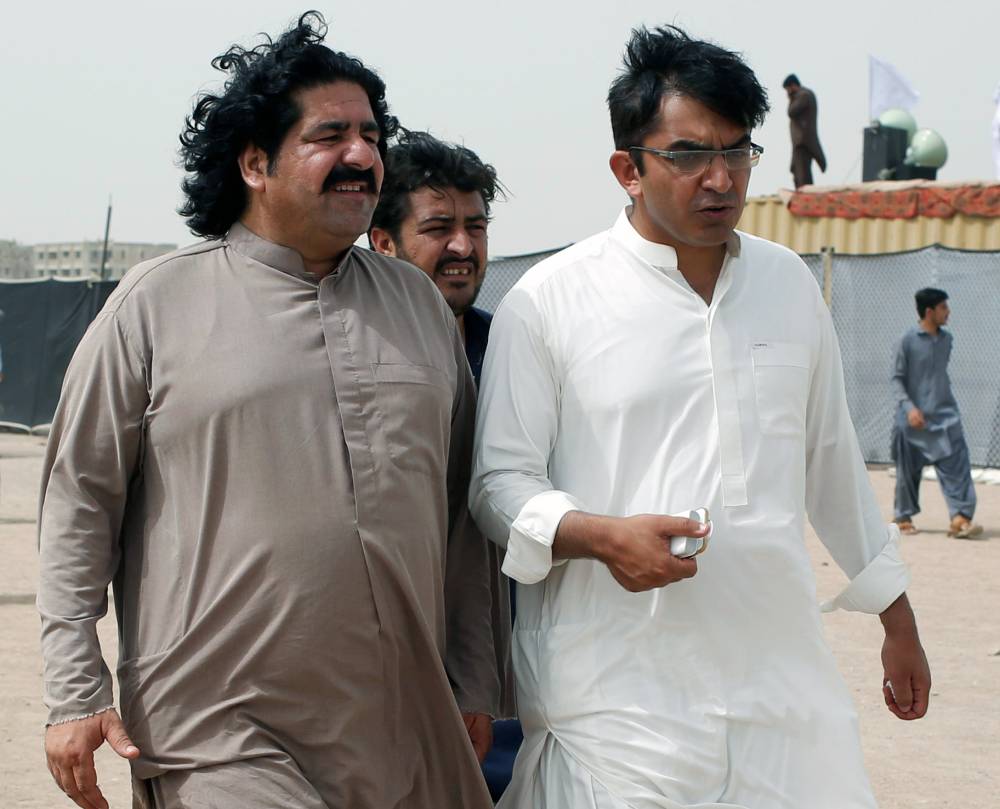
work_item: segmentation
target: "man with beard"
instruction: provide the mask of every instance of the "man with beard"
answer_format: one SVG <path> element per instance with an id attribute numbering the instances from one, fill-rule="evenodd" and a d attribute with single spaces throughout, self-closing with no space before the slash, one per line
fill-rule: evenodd
<path id="1" fill-rule="evenodd" d="M 249 50 L 235 46 L 212 63 L 229 75 L 221 93 L 201 96 L 181 138 L 189 228 L 209 240 L 134 267 L 86 333 L 69 368 L 47 450 L 41 503 L 39 603 L 49 722 L 45 744 L 50 769 L 61 788 L 82 808 L 104 808 L 92 754 L 105 740 L 132 763 L 136 806 L 168 809 L 489 807 L 471 739 L 498 709 L 499 687 L 491 621 L 487 546 L 468 518 L 466 501 L 475 390 L 452 314 L 426 276 L 405 263 L 352 246 L 368 227 L 381 185 L 386 141 L 395 131 L 381 80 L 358 60 L 323 46 L 323 17 L 310 12 L 285 34 Z M 113 580 L 120 639 L 121 719 L 113 707 L 112 682 L 94 632 Z"/>
<path id="2" fill-rule="evenodd" d="M 435 283 L 455 315 L 473 374 L 478 384 L 487 343 L 491 314 L 472 306 L 484 279 L 487 257 L 487 234 L 491 205 L 500 190 L 495 169 L 465 147 L 442 142 L 428 133 L 402 130 L 397 141 L 387 152 L 385 179 L 369 233 L 370 244 L 377 252 L 406 260 L 425 272 Z"/>
<path id="3" fill-rule="evenodd" d="M 487 344 L 491 314 L 472 306 L 483 282 L 487 259 L 487 242 L 490 207 L 501 189 L 494 167 L 463 146 L 446 143 L 425 132 L 402 130 L 395 144 L 387 150 L 385 178 L 369 232 L 370 246 L 380 253 L 404 259 L 425 272 L 435 282 L 456 317 L 472 372 L 478 383 Z M 493 722 L 493 747 L 482 765 L 492 797 L 499 798 L 510 779 L 513 758 L 522 740 L 519 722 L 510 719 Z M 509 638 L 497 638 L 498 665 L 505 688 L 502 715 L 511 717 L 514 711 L 512 682 L 509 676 Z M 494 626 L 500 627 L 509 614 L 508 580 L 500 574 L 500 558 L 496 558 L 494 586 Z M 491 553 L 499 553 L 494 544 Z"/>
<path id="4" fill-rule="evenodd" d="M 752 171 L 763 150 L 750 139 L 768 109 L 765 91 L 739 55 L 670 27 L 635 30 L 608 96 L 614 142 L 610 168 L 631 201 L 612 227 L 532 267 L 511 290 L 495 314 L 483 376 L 470 502 L 477 522 L 506 552 L 503 570 L 519 582 L 514 647 L 518 710 L 526 737 L 500 807 L 522 809 L 624 809 L 628 807 L 875 809 L 864 770 L 854 707 L 825 641 L 803 529 L 807 517 L 852 582 L 832 605 L 881 615 L 884 629 L 882 694 L 891 713 L 912 720 L 926 712 L 931 678 L 905 592 L 908 578 L 898 550 L 899 532 L 882 521 L 850 421 L 836 337 L 819 289 L 800 257 L 782 247 L 735 231 Z"/>

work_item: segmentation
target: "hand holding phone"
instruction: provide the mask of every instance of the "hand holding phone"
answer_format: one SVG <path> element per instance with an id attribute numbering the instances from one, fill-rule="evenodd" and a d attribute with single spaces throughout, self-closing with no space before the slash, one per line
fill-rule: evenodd
<path id="1" fill-rule="evenodd" d="M 682 558 L 689 558 L 702 553 L 707 549 L 712 530 L 708 509 L 701 507 L 687 512 L 677 513 L 670 516 L 692 519 L 709 525 L 709 533 L 704 537 L 673 536 L 670 541 L 670 550 L 673 555 Z"/>

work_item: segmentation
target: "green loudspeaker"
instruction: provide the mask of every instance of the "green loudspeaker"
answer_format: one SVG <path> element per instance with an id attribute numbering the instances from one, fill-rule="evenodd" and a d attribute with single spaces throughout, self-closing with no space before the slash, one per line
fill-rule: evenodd
<path id="1" fill-rule="evenodd" d="M 940 169 L 946 162 L 948 155 L 947 146 L 942 136 L 932 129 L 919 129 L 913 135 L 903 163 L 907 165 L 928 168 Z"/>
<path id="2" fill-rule="evenodd" d="M 914 118 L 908 111 L 898 108 L 892 108 L 883 112 L 878 118 L 878 122 L 882 126 L 905 130 L 907 133 L 907 144 L 910 143 L 917 129 L 917 124 Z"/>

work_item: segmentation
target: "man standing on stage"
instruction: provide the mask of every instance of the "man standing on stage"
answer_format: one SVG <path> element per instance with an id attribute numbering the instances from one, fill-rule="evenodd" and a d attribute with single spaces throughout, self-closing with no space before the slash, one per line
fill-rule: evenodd
<path id="1" fill-rule="evenodd" d="M 790 74 L 782 83 L 789 99 L 788 110 L 792 147 L 791 169 L 795 188 L 813 184 L 811 164 L 815 160 L 821 171 L 825 172 L 827 165 L 826 159 L 818 137 L 817 118 L 817 103 L 815 95 L 810 89 L 801 86 L 796 74 Z"/>

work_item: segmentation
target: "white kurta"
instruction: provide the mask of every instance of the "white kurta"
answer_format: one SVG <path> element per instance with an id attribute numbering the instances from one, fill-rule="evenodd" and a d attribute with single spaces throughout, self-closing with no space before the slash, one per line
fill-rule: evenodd
<path id="1" fill-rule="evenodd" d="M 738 807 L 750 809 L 848 809 L 876 806 L 863 768 L 855 711 L 823 635 L 813 576 L 803 538 L 806 515 L 852 583 L 832 606 L 879 613 L 904 591 L 909 577 L 898 555 L 898 533 L 882 521 L 849 419 L 836 335 L 818 286 L 793 252 L 746 234 L 733 239 L 710 306 L 682 279 L 673 248 L 645 241 L 633 230 L 625 211 L 612 229 L 568 249 L 531 269 L 509 293 L 494 317 L 481 390 L 471 502 L 476 521 L 507 552 L 504 570 L 519 586 L 514 648 L 519 710 L 526 738 L 501 807 L 508 809 Z M 588 559 L 552 563 L 551 544 L 560 519 L 572 509 L 619 516 L 674 513 L 707 505 L 713 518 L 714 534 L 695 578 L 636 595 L 621 588 L 603 564 Z"/>

